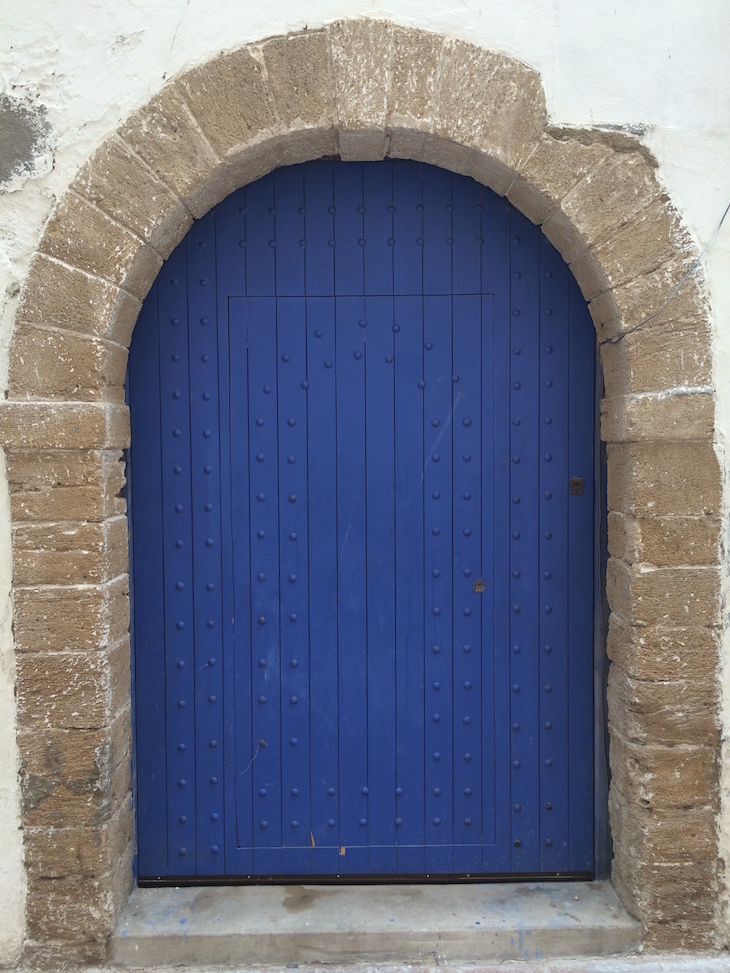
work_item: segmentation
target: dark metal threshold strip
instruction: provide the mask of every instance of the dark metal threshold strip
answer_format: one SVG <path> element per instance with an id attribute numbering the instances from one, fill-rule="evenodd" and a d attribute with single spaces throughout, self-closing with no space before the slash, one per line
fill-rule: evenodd
<path id="1" fill-rule="evenodd" d="M 502 883 L 592 881 L 595 876 L 590 872 L 562 872 L 544 873 L 532 872 L 528 873 L 451 874 L 363 875 L 263 875 L 259 876 L 245 875 L 220 876 L 200 875 L 178 876 L 139 876 L 137 882 L 139 888 L 215 886 L 359 885 L 409 885 L 488 884 Z"/>

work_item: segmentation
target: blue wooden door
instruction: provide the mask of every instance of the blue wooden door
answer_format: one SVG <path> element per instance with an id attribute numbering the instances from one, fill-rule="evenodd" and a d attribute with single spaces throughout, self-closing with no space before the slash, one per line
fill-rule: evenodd
<path id="1" fill-rule="evenodd" d="M 131 347 L 128 388 L 132 414 L 131 491 L 139 881 L 271 877 L 591 875 L 593 866 L 594 334 L 584 301 L 560 256 L 536 228 L 501 198 L 467 178 L 408 161 L 354 164 L 323 161 L 279 170 L 232 195 L 197 223 L 166 263 L 144 305 Z"/>

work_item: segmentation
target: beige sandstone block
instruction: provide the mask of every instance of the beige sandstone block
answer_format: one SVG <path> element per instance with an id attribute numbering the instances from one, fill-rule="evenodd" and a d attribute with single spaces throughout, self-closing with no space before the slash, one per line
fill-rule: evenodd
<path id="1" fill-rule="evenodd" d="M 619 227 L 632 223 L 637 215 L 661 195 L 661 188 L 656 178 L 655 171 L 645 157 L 641 153 L 612 152 L 588 173 L 561 201 L 561 210 L 576 228 L 586 245 L 593 246 L 615 234 Z"/>
<path id="2" fill-rule="evenodd" d="M 681 392 L 676 394 L 659 393 L 655 394 L 644 393 L 602 399 L 601 438 L 608 443 L 669 440 L 712 440 L 714 427 L 714 397 L 711 393 L 696 391 L 692 393 Z"/>
<path id="3" fill-rule="evenodd" d="M 691 241 L 676 212 L 663 197 L 656 199 L 645 209 L 636 214 L 627 224 L 591 250 L 605 271 L 610 287 L 614 288 L 657 269 L 672 259 L 683 256 L 693 259 L 693 248 Z"/>
<path id="4" fill-rule="evenodd" d="M 124 576 L 104 584 L 77 586 L 16 587 L 14 598 L 14 611 L 16 648 L 20 651 L 42 652 L 65 651 L 90 651 L 110 645 L 127 633 L 129 626 L 129 591 L 128 578 Z"/>
<path id="5" fill-rule="evenodd" d="M 273 38 L 260 47 L 268 79 L 269 88 L 273 96 L 276 113 L 282 124 L 288 129 L 307 127 L 334 129 L 336 122 L 333 89 L 329 60 L 330 55 L 328 34 L 326 30 L 315 30 Z M 266 116 L 259 121 L 256 131 L 263 129 Z"/>
<path id="6" fill-rule="evenodd" d="M 59 782 L 45 776 L 31 775 L 21 775 L 20 781 L 22 802 L 23 822 L 25 827 L 48 827 L 97 826 L 107 819 L 121 807 L 129 803 L 131 783 L 130 760 L 125 757 L 111 773 L 111 782 L 104 789 L 95 785 L 85 788 L 72 781 Z"/>
<path id="7" fill-rule="evenodd" d="M 616 511 L 611 511 L 608 515 L 609 552 L 613 556 L 630 564 L 643 562 L 659 566 L 705 565 L 709 566 L 718 563 L 720 520 L 710 517 L 682 517 L 634 518 Z"/>
<path id="8" fill-rule="evenodd" d="M 165 259 L 175 248 L 192 224 L 192 216 L 169 188 L 117 137 L 107 139 L 76 176 L 71 188 L 118 222 L 123 224 L 148 243 Z"/>
<path id="9" fill-rule="evenodd" d="M 0 444 L 9 450 L 48 449 L 70 449 L 127 448 L 130 439 L 129 412 L 127 405 L 101 402 L 44 402 L 7 400 L 0 404 Z"/>
<path id="10" fill-rule="evenodd" d="M 721 938 L 714 918 L 700 920 L 694 919 L 676 919 L 670 922 L 652 922 L 648 925 L 644 938 L 645 949 L 657 952 L 669 953 L 694 950 L 705 952 L 709 949 L 722 949 L 725 943 Z M 707 913 L 714 916 L 715 909 Z"/>
<path id="11" fill-rule="evenodd" d="M 105 943 L 115 924 L 119 909 L 132 887 L 131 852 L 127 852 L 122 859 L 114 863 L 106 874 L 97 876 L 77 876 L 62 878 L 33 878 L 29 881 L 26 913 L 28 936 L 40 940 L 68 940 L 73 943 L 87 940 Z"/>
<path id="12" fill-rule="evenodd" d="M 428 133 L 423 133 L 424 141 L 418 159 L 429 164 L 435 165 L 472 178 L 491 189 L 499 195 L 504 196 L 514 179 L 514 174 L 506 165 L 497 159 L 470 147 L 461 145 Z"/>
<path id="13" fill-rule="evenodd" d="M 669 442 L 658 443 L 608 444 L 608 505 L 610 509 L 641 516 L 662 516 L 675 514 L 685 516 L 718 515 L 720 507 L 720 475 L 716 456 L 711 443 L 681 442 Z"/>
<path id="14" fill-rule="evenodd" d="M 127 518 L 121 515 L 112 519 L 100 522 L 75 523 L 67 521 L 56 523 L 33 524 L 21 523 L 13 528 L 14 581 L 20 585 L 86 584 L 103 583 L 128 572 L 128 549 Z"/>
<path id="15" fill-rule="evenodd" d="M 607 646 L 608 657 L 634 679 L 648 680 L 698 679 L 701 683 L 716 677 L 718 657 L 718 632 L 712 629 L 697 627 L 666 627 L 662 626 L 640 627 L 632 626 L 615 614 L 610 619 Z"/>
<path id="16" fill-rule="evenodd" d="M 17 316 L 17 322 L 70 330 L 107 339 L 127 347 L 141 307 L 139 300 L 109 282 L 53 260 L 40 253 L 35 256 L 29 271 Z"/>
<path id="17" fill-rule="evenodd" d="M 185 102 L 180 90 L 172 82 L 143 107 L 129 116 L 119 129 L 119 135 L 144 161 L 162 182 L 166 184 L 186 206 L 195 218 L 200 218 L 235 188 L 230 182 L 224 163 L 216 155 Z"/>
<path id="18" fill-rule="evenodd" d="M 609 287 L 608 279 L 604 269 L 590 250 L 584 250 L 573 259 L 569 259 L 570 269 L 577 282 L 586 301 L 589 302 Z"/>
<path id="19" fill-rule="evenodd" d="M 619 723 L 622 736 L 629 742 L 643 744 L 655 742 L 667 745 L 684 744 L 719 745 L 719 734 L 716 679 L 712 677 L 679 681 L 653 682 L 633 679 L 614 664 L 610 668 L 608 686 L 608 701 L 609 721 Z"/>
<path id="20" fill-rule="evenodd" d="M 67 940 L 63 941 L 43 941 L 27 940 L 23 950 L 23 961 L 33 969 L 61 969 L 65 966 L 76 964 L 82 967 L 92 965 L 105 966 L 107 958 L 107 943 L 84 940 L 71 942 Z"/>
<path id="21" fill-rule="evenodd" d="M 45 254 L 88 273 L 96 275 L 124 289 L 140 300 L 144 298 L 162 266 L 162 260 L 155 250 L 130 231 L 115 222 L 90 203 L 68 191 L 56 207 L 46 225 L 38 249 Z"/>
<path id="22" fill-rule="evenodd" d="M 629 806 L 657 809 L 677 809 L 712 806 L 717 790 L 716 752 L 714 748 L 705 746 L 667 746 L 634 744 L 624 740 L 617 725 L 610 720 L 610 763 L 613 776 L 612 784 Z"/>
<path id="23" fill-rule="evenodd" d="M 69 332 L 19 323 L 14 332 L 10 356 L 10 399 L 23 399 L 112 400 L 123 402 L 127 351 L 122 345 Z"/>
<path id="24" fill-rule="evenodd" d="M 273 133 L 280 127 L 275 114 L 273 100 L 267 86 L 260 57 L 254 57 L 251 48 L 245 47 L 233 52 L 223 53 L 206 63 L 187 72 L 177 79 L 177 84 L 195 119 L 219 158 L 224 159 L 232 151 L 259 138 L 265 133 Z"/>
<path id="25" fill-rule="evenodd" d="M 445 42 L 444 36 L 424 31 L 393 27 L 392 53 L 387 108 L 387 128 L 420 129 L 430 132 L 433 128 L 436 106 L 440 63 Z"/>
<path id="26" fill-rule="evenodd" d="M 612 557 L 607 568 L 606 591 L 611 610 L 631 624 L 642 625 L 698 626 L 719 624 L 720 584 L 719 569 L 715 567 L 670 567 L 630 566 Z"/>
<path id="27" fill-rule="evenodd" d="M 551 244 L 556 248 L 566 262 L 572 265 L 577 262 L 587 251 L 586 244 L 570 217 L 563 213 L 559 207 L 555 207 L 542 222 L 542 231 Z M 594 259 L 589 255 L 590 262 L 595 263 Z M 598 289 L 599 293 L 606 286 L 602 286 Z"/>
<path id="28" fill-rule="evenodd" d="M 29 875 L 34 878 L 96 877 L 107 874 L 111 864 L 129 857 L 133 837 L 132 830 L 132 815 L 125 807 L 99 827 L 45 828 L 30 828 L 25 831 L 25 845 L 26 861 Z"/>
<path id="29" fill-rule="evenodd" d="M 505 56 L 456 39 L 450 39 L 444 44 L 438 97 L 438 112 L 435 130 L 440 136 L 470 146 L 496 158 L 516 174 L 542 137 L 546 114 L 544 94 L 539 75 L 529 67 Z"/>
<path id="30" fill-rule="evenodd" d="M 570 137 L 563 139 L 544 134 L 537 143 L 535 149 L 521 168 L 517 183 L 526 183 L 543 196 L 549 203 L 551 208 L 559 203 L 584 177 L 590 173 L 611 154 L 611 150 L 603 144 L 584 144 Z"/>
<path id="31" fill-rule="evenodd" d="M 671 329 L 678 325 L 687 329 L 698 325 L 703 333 L 707 332 L 707 306 L 701 287 L 703 278 L 700 266 L 690 276 L 686 276 L 692 265 L 686 254 L 682 253 L 655 269 L 596 297 L 590 304 L 600 341 L 615 337 L 640 324 L 643 333 L 647 334 L 657 328 Z M 651 316 L 653 321 L 643 324 Z"/>
<path id="32" fill-rule="evenodd" d="M 11 492 L 10 499 L 13 522 L 82 521 L 97 521 L 125 513 L 125 501 L 119 495 L 125 484 L 123 456 L 120 451 L 74 450 L 38 450 L 20 451 L 14 450 L 8 453 L 8 472 Z"/>
<path id="33" fill-rule="evenodd" d="M 393 45 L 393 27 L 388 22 L 366 19 L 333 22 L 329 29 L 340 155 L 345 160 L 380 161 L 386 154 L 386 135 L 385 131 L 388 93 L 388 74 Z"/>
<path id="34" fill-rule="evenodd" d="M 716 814 L 712 807 L 654 810 L 629 805 L 621 793 L 613 789 L 608 796 L 615 852 L 629 862 L 660 864 L 675 864 L 701 862 L 712 863 L 717 857 Z"/>

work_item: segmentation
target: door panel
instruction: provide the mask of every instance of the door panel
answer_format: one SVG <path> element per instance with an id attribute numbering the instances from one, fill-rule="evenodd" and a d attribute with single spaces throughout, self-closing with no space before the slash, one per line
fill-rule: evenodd
<path id="1" fill-rule="evenodd" d="M 165 265 L 144 306 L 130 353 L 129 394 L 132 413 L 131 496 L 140 880 L 320 876 L 353 880 L 363 876 L 588 874 L 592 871 L 593 368 L 595 341 L 587 309 L 563 261 L 538 230 L 508 204 L 471 180 L 412 162 L 353 164 L 318 162 L 277 171 L 228 198 L 196 225 Z M 583 477 L 583 493 L 571 495 L 570 477 Z"/>

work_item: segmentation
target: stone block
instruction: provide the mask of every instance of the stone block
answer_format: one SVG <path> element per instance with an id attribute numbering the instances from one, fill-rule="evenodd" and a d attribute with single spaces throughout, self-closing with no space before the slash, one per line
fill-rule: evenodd
<path id="1" fill-rule="evenodd" d="M 71 788 L 79 793 L 109 790 L 113 772 L 120 762 L 131 760 L 131 732 L 128 707 L 117 715 L 109 725 L 95 729 L 38 729 L 21 731 L 18 735 L 21 781 L 39 781 Z"/>
<path id="2" fill-rule="evenodd" d="M 269 88 L 273 96 L 276 114 L 284 127 L 288 130 L 305 127 L 334 129 L 336 121 L 332 81 L 329 60 L 329 38 L 326 30 L 314 30 L 274 38 L 264 43 L 260 48 L 268 79 Z M 263 116 L 255 130 L 248 138 L 265 127 Z M 274 127 L 270 121 L 267 127 Z"/>
<path id="3" fill-rule="evenodd" d="M 51 259 L 40 252 L 35 257 L 29 270 L 17 315 L 17 322 L 53 328 L 65 329 L 110 340 L 127 347 L 141 307 L 140 301 L 107 281 Z"/>
<path id="4" fill-rule="evenodd" d="M 717 756 L 714 747 L 685 745 L 677 746 L 644 745 L 627 742 L 613 719 L 620 720 L 620 714 L 609 714 L 610 746 L 610 763 L 612 774 L 612 785 L 630 806 L 658 809 L 677 809 L 712 806 L 717 792 Z"/>
<path id="5" fill-rule="evenodd" d="M 720 580 L 719 569 L 715 567 L 668 567 L 658 568 L 642 565 L 630 566 L 612 557 L 607 565 L 606 591 L 611 610 L 630 624 L 639 625 L 701 626 L 718 624 L 720 608 Z"/>
<path id="6" fill-rule="evenodd" d="M 50 523 L 41 525 L 22 523 L 13 529 L 13 559 L 15 583 L 21 585 L 89 584 L 103 583 L 128 572 L 127 517 L 119 516 L 110 520 L 77 524 L 72 522 Z"/>
<path id="7" fill-rule="evenodd" d="M 35 523 L 61 520 L 93 522 L 125 513 L 125 500 L 119 496 L 125 484 L 123 454 L 116 450 L 101 451 L 95 450 L 14 450 L 8 453 L 8 469 L 11 510 L 14 523 L 25 522 Z"/>
<path id="8" fill-rule="evenodd" d="M 33 878 L 29 879 L 26 913 L 28 935 L 37 940 L 68 940 L 72 942 L 87 941 L 105 943 L 113 928 L 123 898 L 119 891 L 120 863 L 116 863 L 117 867 L 98 877 L 80 876 L 61 878 Z M 124 871 L 129 873 L 129 880 L 125 882 L 125 898 L 131 883 L 131 855 L 127 855 L 123 861 Z"/>
<path id="9" fill-rule="evenodd" d="M 162 266 L 162 260 L 155 250 L 130 231 L 115 222 L 95 206 L 71 192 L 67 192 L 56 207 L 47 222 L 39 246 L 41 252 L 85 272 L 98 276 L 124 289 L 140 300 L 144 298 Z"/>
<path id="10" fill-rule="evenodd" d="M 544 93 L 538 73 L 525 65 L 505 56 L 459 40 L 449 39 L 444 43 L 439 84 L 438 108 L 435 130 L 442 138 L 468 145 L 494 157 L 517 174 L 542 137 L 546 114 Z"/>
<path id="11" fill-rule="evenodd" d="M 512 204 L 535 225 L 542 225 L 555 208 L 555 204 L 546 196 L 524 179 L 518 175 L 507 191 L 507 197 Z"/>
<path id="12" fill-rule="evenodd" d="M 25 857 L 29 875 L 33 878 L 51 878 L 100 877 L 108 872 L 111 864 L 129 858 L 132 847 L 132 815 L 129 808 L 124 808 L 98 827 L 52 828 L 30 828 L 25 831 Z"/>
<path id="13" fill-rule="evenodd" d="M 608 709 L 620 725 L 622 736 L 631 743 L 694 744 L 717 746 L 719 742 L 716 678 L 710 677 L 680 681 L 650 682 L 633 679 L 614 664 L 609 670 L 608 693 Z"/>
<path id="14" fill-rule="evenodd" d="M 634 216 L 628 224 L 622 227 L 592 250 L 601 265 L 612 288 L 644 275 L 664 265 L 679 254 L 687 256 L 690 263 L 694 259 L 693 246 L 675 211 L 664 198 L 660 197 Z"/>
<path id="15" fill-rule="evenodd" d="M 610 285 L 604 269 L 590 250 L 585 249 L 573 259 L 569 259 L 570 269 L 577 282 L 586 301 L 590 302 L 598 295 L 606 290 Z"/>
<path id="16" fill-rule="evenodd" d="M 572 188 L 561 201 L 561 210 L 576 228 L 586 245 L 593 246 L 614 235 L 619 228 L 632 222 L 639 213 L 660 197 L 662 191 L 655 174 L 655 170 L 639 151 L 635 153 L 612 152 Z"/>
<path id="17" fill-rule="evenodd" d="M 714 428 L 714 397 L 710 392 L 683 390 L 675 394 L 667 393 L 644 393 L 604 398 L 601 404 L 601 438 L 607 442 L 630 442 L 668 440 L 712 440 Z"/>
<path id="18" fill-rule="evenodd" d="M 78 401 L 95 400 L 124 402 L 124 385 L 128 350 L 119 344 L 66 331 L 39 327 L 21 322 L 15 328 L 10 355 L 9 394 L 10 399 L 58 399 Z"/>
<path id="19" fill-rule="evenodd" d="M 609 444 L 607 448 L 608 458 L 608 505 L 609 509 L 641 516 L 664 516 L 669 515 L 692 516 L 718 515 L 720 508 L 720 474 L 716 456 L 711 442 L 668 442 L 656 443 Z"/>
<path id="20" fill-rule="evenodd" d="M 667 864 L 689 864 L 697 862 L 712 863 L 718 855 L 715 815 L 714 809 L 709 807 L 666 810 L 654 810 L 630 806 L 619 792 L 613 790 L 608 796 L 614 846 L 617 857 L 638 863 Z"/>
<path id="21" fill-rule="evenodd" d="M 714 517 L 688 517 L 634 518 L 612 510 L 608 515 L 609 551 L 613 556 L 630 564 L 643 562 L 659 566 L 710 566 L 718 563 L 720 522 Z"/>
<path id="22" fill-rule="evenodd" d="M 119 135 L 144 161 L 161 181 L 167 185 L 186 206 L 195 218 L 200 218 L 235 188 L 230 182 L 225 165 L 216 155 L 184 100 L 181 90 L 172 82 L 142 108 L 135 112 L 120 126 Z"/>
<path id="23" fill-rule="evenodd" d="M 336 106 L 340 155 L 345 160 L 381 160 L 386 154 L 386 120 L 388 93 L 388 75 L 393 46 L 393 27 L 388 23 L 364 18 L 334 22 L 329 29 L 335 102 Z"/>
<path id="24" fill-rule="evenodd" d="M 21 729 L 98 729 L 104 727 L 128 701 L 130 664 L 129 655 L 129 640 L 125 637 L 112 648 L 94 653 L 19 653 L 17 661 L 18 682 L 22 689 L 18 696 L 18 724 Z"/>
<path id="25" fill-rule="evenodd" d="M 712 629 L 683 627 L 638 627 L 632 626 L 615 614 L 610 619 L 607 646 L 608 656 L 632 678 L 646 680 L 696 679 L 702 682 L 715 677 L 718 661 L 718 632 Z"/>
<path id="26" fill-rule="evenodd" d="M 71 942 L 67 940 L 61 941 L 41 941 L 27 940 L 23 950 L 23 961 L 30 969 L 39 970 L 60 970 L 78 965 L 81 969 L 90 965 L 104 967 L 107 959 L 107 945 L 105 941 L 93 942 L 86 940 Z"/>
<path id="27" fill-rule="evenodd" d="M 100 402 L 44 402 L 7 400 L 0 404 L 0 445 L 11 450 L 49 449 L 68 450 L 73 449 L 126 448 L 129 444 L 130 432 L 128 407 L 123 404 Z"/>
<path id="28" fill-rule="evenodd" d="M 687 919 L 676 919 L 670 922 L 650 922 L 647 927 L 644 938 L 645 949 L 655 952 L 671 953 L 678 952 L 697 951 L 705 953 L 709 950 L 724 948 L 724 942 L 718 934 L 718 928 L 714 916 L 715 909 L 707 914 L 713 917 L 705 920 Z"/>
<path id="29" fill-rule="evenodd" d="M 16 647 L 20 652 L 89 651 L 110 645 L 126 634 L 129 628 L 129 580 L 124 576 L 107 583 L 97 585 L 17 587 L 14 596 L 14 618 Z"/>
<path id="30" fill-rule="evenodd" d="M 590 304 L 600 341 L 615 337 L 651 317 L 652 321 L 642 327 L 642 333 L 647 333 L 657 327 L 663 327 L 670 335 L 676 324 L 684 322 L 684 327 L 688 329 L 697 324 L 703 333 L 707 332 L 707 306 L 702 290 L 702 267 L 697 268 L 689 277 L 685 278 L 692 264 L 686 254 L 682 253 L 653 270 L 613 289 L 610 293 L 599 296 Z M 680 289 L 674 293 L 680 283 Z"/>
<path id="31" fill-rule="evenodd" d="M 551 209 L 556 205 L 584 178 L 611 155 L 611 150 L 601 143 L 585 144 L 567 135 L 563 138 L 554 137 L 548 134 L 543 134 L 532 153 L 521 168 L 518 182 L 524 182 L 538 192 Z"/>
<path id="32" fill-rule="evenodd" d="M 559 207 L 555 207 L 542 222 L 542 232 L 549 241 L 559 252 L 565 261 L 571 265 L 587 252 L 586 244 L 572 221 Z M 607 285 L 607 281 L 596 292 L 600 293 Z M 595 263 L 591 256 L 590 262 Z"/>
<path id="33" fill-rule="evenodd" d="M 22 775 L 20 779 L 22 808 L 24 827 L 89 827 L 99 825 L 130 800 L 131 770 L 129 759 L 123 759 L 111 773 L 111 785 L 83 788 L 70 781 L 57 782 L 47 777 Z"/>
<path id="34" fill-rule="evenodd" d="M 431 132 L 434 123 L 440 63 L 444 44 L 443 36 L 425 31 L 403 28 L 395 26 L 392 35 L 392 56 L 387 106 L 387 128 L 417 128 Z"/>
<path id="35" fill-rule="evenodd" d="M 171 190 L 136 156 L 119 139 L 112 137 L 107 139 L 76 176 L 71 188 L 112 218 L 130 229 L 139 237 L 151 245 L 164 259 L 172 252 L 192 224 L 192 217 Z"/>
<path id="36" fill-rule="evenodd" d="M 260 51 L 246 47 L 236 51 L 223 53 L 176 79 L 178 87 L 207 140 L 221 159 L 225 159 L 228 153 L 265 135 L 275 133 L 279 127 L 271 94 L 267 86 Z"/>

